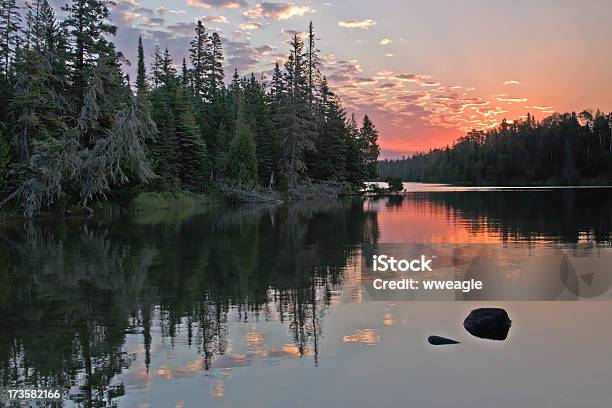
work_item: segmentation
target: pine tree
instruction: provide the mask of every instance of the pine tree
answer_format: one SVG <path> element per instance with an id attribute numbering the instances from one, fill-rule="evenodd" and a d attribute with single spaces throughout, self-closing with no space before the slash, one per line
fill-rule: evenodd
<path id="1" fill-rule="evenodd" d="M 290 189 L 296 187 L 300 178 L 306 175 L 307 166 L 304 159 L 306 152 L 313 150 L 315 146 L 313 140 L 316 135 L 314 122 L 308 106 L 308 91 L 307 72 L 303 49 L 303 43 L 299 36 L 295 35 L 290 45 L 290 53 L 285 63 L 285 80 L 286 92 L 274 115 L 274 119 L 280 139 L 281 153 L 281 166 L 282 174 L 285 178 Z"/>
<path id="2" fill-rule="evenodd" d="M 63 32 L 59 29 L 52 10 L 45 0 L 44 0 L 30 3 L 25 30 L 28 34 L 28 46 L 17 51 L 15 62 L 14 95 L 9 104 L 9 108 L 13 122 L 13 144 L 19 158 L 24 161 L 29 159 L 33 143 L 47 141 L 51 138 L 57 138 L 67 131 L 67 126 L 61 119 L 63 114 L 70 109 L 63 95 L 67 86 L 65 74 L 65 45 L 62 40 Z"/>
<path id="3" fill-rule="evenodd" d="M 90 80 L 86 85 L 83 96 L 83 104 L 77 115 L 77 129 L 80 141 L 83 146 L 90 148 L 99 140 L 107 137 L 110 128 L 114 122 L 115 115 L 129 106 L 131 102 L 132 92 L 128 81 L 122 71 L 122 56 L 114 50 L 114 46 L 111 42 L 106 48 L 105 52 L 99 55 Z"/>
<path id="4" fill-rule="evenodd" d="M 148 88 L 146 76 L 146 69 L 144 57 L 144 50 L 142 41 L 142 37 L 140 36 L 138 41 L 138 45 L 137 58 L 138 58 L 137 65 L 137 75 L 136 86 L 137 94 L 140 98 L 147 94 Z"/>
<path id="5" fill-rule="evenodd" d="M 233 94 L 238 95 L 241 91 L 241 80 L 237 70 L 236 68 L 232 77 L 232 80 L 229 86 L 229 89 Z"/>
<path id="6" fill-rule="evenodd" d="M 285 83 L 291 100 L 297 101 L 301 99 L 308 100 L 308 70 L 306 57 L 304 53 L 304 43 L 296 33 L 290 44 L 290 53 L 285 63 Z"/>
<path id="7" fill-rule="evenodd" d="M 272 110 L 273 111 L 279 106 L 284 97 L 286 92 L 286 88 L 282 72 L 278 63 L 276 62 L 272 78 L 270 85 L 270 99 Z"/>
<path id="8" fill-rule="evenodd" d="M 308 61 L 307 65 L 308 69 L 308 81 L 309 103 L 313 103 L 315 98 L 315 94 L 317 86 L 317 82 L 320 80 L 319 63 L 319 51 L 316 45 L 316 37 L 314 32 L 314 28 L 312 20 L 309 25 L 308 44 Z"/>
<path id="9" fill-rule="evenodd" d="M 332 178 L 341 179 L 345 177 L 346 152 L 345 127 L 346 115 L 337 97 L 330 89 L 325 78 L 321 82 L 319 93 L 321 97 L 318 103 L 317 126 L 317 135 L 315 141 L 316 150 L 310 155 L 309 172 L 314 179 L 325 180 Z"/>
<path id="10" fill-rule="evenodd" d="M 221 39 L 218 33 L 213 32 L 211 37 L 208 72 L 209 86 L 208 92 L 209 98 L 216 93 L 223 84 L 224 77 L 223 62 L 224 59 L 223 54 Z"/>
<path id="11" fill-rule="evenodd" d="M 21 16 L 19 12 L 19 8 L 16 4 L 16 0 L 0 0 L 0 71 L 7 80 L 11 72 L 11 66 L 14 59 L 17 46 L 19 39 L 19 32 L 21 20 Z"/>
<path id="12" fill-rule="evenodd" d="M 171 185 L 178 179 L 177 160 L 176 122 L 174 105 L 176 93 L 176 89 L 165 86 L 154 89 L 150 92 L 149 97 L 151 104 L 151 116 L 157 127 L 157 134 L 155 139 L 148 139 L 149 160 L 154 170 L 163 180 Z"/>
<path id="13" fill-rule="evenodd" d="M 380 149 L 377 142 L 379 134 L 374 125 L 366 114 L 363 119 L 362 126 L 360 130 L 360 138 L 363 151 L 361 155 L 363 159 L 363 166 L 366 177 L 373 178 L 377 176 L 377 165 Z"/>
<path id="14" fill-rule="evenodd" d="M 231 144 L 229 158 L 228 176 L 237 182 L 239 186 L 244 187 L 251 188 L 258 184 L 257 167 L 256 146 L 251 132 L 248 126 L 240 119 L 237 125 L 237 134 Z"/>
<path id="15" fill-rule="evenodd" d="M 74 88 L 74 93 L 77 103 L 77 110 L 81 109 L 85 103 L 85 95 L 87 87 L 92 78 L 99 56 L 116 52 L 110 48 L 110 44 L 107 39 L 107 35 L 115 35 L 117 27 L 109 23 L 110 12 L 109 8 L 113 3 L 109 0 L 72 0 L 72 4 L 64 6 L 62 10 L 68 14 L 62 25 L 68 29 L 73 38 L 72 51 L 72 72 Z"/>
<path id="16" fill-rule="evenodd" d="M 194 94 L 205 100 L 208 98 L 207 80 L 207 76 L 209 68 L 209 62 L 211 59 L 210 40 L 206 31 L 201 21 L 198 21 L 195 31 L 195 36 L 191 42 L 189 51 L 192 68 L 192 72 L 193 90 Z"/>
<path id="17" fill-rule="evenodd" d="M 364 151 L 357 122 L 354 114 L 352 114 L 350 119 L 345 126 L 346 129 L 345 133 L 346 157 L 346 179 L 351 183 L 355 185 L 360 185 L 365 178 L 365 170 L 363 166 L 364 161 L 363 154 Z"/>
<path id="18" fill-rule="evenodd" d="M 200 129 L 196 117 L 195 110 L 186 89 L 181 86 L 177 88 L 177 102 L 175 115 L 176 119 L 177 165 L 179 177 L 183 186 L 188 189 L 194 191 L 202 191 L 205 187 L 208 171 L 208 157 L 206 145 L 202 139 Z"/>
<path id="19" fill-rule="evenodd" d="M 225 123 L 221 123 L 217 129 L 215 136 L 215 142 L 216 150 L 214 151 L 212 169 L 214 178 L 218 181 L 223 179 L 228 175 L 231 164 L 230 153 L 230 148 L 232 139 L 229 131 Z"/>
<path id="20" fill-rule="evenodd" d="M 186 88 L 186 89 L 190 87 L 190 75 L 185 58 L 184 57 L 182 63 L 181 78 L 181 82 L 182 86 Z"/>
<path id="21" fill-rule="evenodd" d="M 161 62 L 160 70 L 161 74 L 161 85 L 166 86 L 175 86 L 177 81 L 177 72 L 174 66 L 172 58 L 168 49 L 166 48 L 162 57 Z"/>
<path id="22" fill-rule="evenodd" d="M 13 75 L 14 69 L 13 64 L 19 41 L 19 34 L 21 19 L 15 0 L 0 0 L 0 125 L 8 125 L 8 109 L 9 101 L 13 93 Z"/>
<path id="23" fill-rule="evenodd" d="M 250 77 L 246 82 L 244 88 L 244 118 L 252 132 L 256 146 L 258 167 L 257 165 L 261 185 L 269 186 L 278 175 L 279 146 L 277 137 L 271 117 L 270 109 L 265 92 L 264 84 L 258 81 L 252 73 Z"/>
<path id="24" fill-rule="evenodd" d="M 151 66 L 151 80 L 154 90 L 162 85 L 162 62 L 163 58 L 161 52 L 160 47 L 156 44 L 154 53 L 152 54 L 153 60 Z"/>

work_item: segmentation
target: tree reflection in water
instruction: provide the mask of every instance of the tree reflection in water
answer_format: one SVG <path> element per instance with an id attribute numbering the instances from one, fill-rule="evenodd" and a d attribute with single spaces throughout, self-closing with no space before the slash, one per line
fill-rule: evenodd
<path id="1" fill-rule="evenodd" d="M 152 327 L 159 327 L 162 336 L 173 343 L 179 330 L 186 329 L 188 345 L 196 348 L 202 359 L 201 369 L 207 370 L 214 366 L 216 359 L 227 352 L 228 316 L 235 315 L 244 322 L 254 319 L 274 319 L 288 325 L 294 347 L 284 351 L 318 358 L 318 339 L 321 335 L 320 320 L 333 294 L 342 282 L 344 269 L 358 253 L 356 249 L 361 242 L 376 242 L 376 213 L 364 211 L 362 200 L 343 200 L 324 203 L 315 201 L 274 208 L 165 212 L 84 220 L 68 220 L 59 224 L 43 223 L 3 228 L 1 236 L 0 279 L 2 283 L 0 294 L 0 384 L 5 385 L 25 385 L 41 387 L 59 387 L 66 390 L 66 397 L 85 406 L 112 406 L 116 397 L 125 394 L 124 386 L 117 381 L 117 374 L 132 364 L 134 357 L 125 350 L 126 335 L 141 335 L 146 371 L 151 361 Z"/>

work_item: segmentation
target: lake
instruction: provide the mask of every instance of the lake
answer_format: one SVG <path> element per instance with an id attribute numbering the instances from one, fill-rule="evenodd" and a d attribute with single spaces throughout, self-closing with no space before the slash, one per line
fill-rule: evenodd
<path id="1" fill-rule="evenodd" d="M 396 197 L 317 200 L 265 207 L 185 209 L 131 214 L 101 214 L 88 219 L 21 221 L 0 228 L 0 386 L 32 386 L 62 389 L 65 407 L 300 407 L 323 406 L 362 407 L 568 407 L 610 407 L 612 392 L 612 295 L 607 286 L 596 293 L 583 290 L 576 296 L 519 301 L 502 298 L 485 301 L 470 298 L 422 301 L 373 298 L 364 285 L 363 253 L 384 245 L 416 245 L 436 249 L 446 246 L 495 251 L 500 267 L 487 270 L 505 282 L 529 282 L 529 272 L 516 273 L 516 265 L 544 251 L 603 259 L 612 244 L 612 188 L 461 188 L 437 185 L 407 184 L 408 194 Z M 506 308 L 513 322 L 506 341 L 493 341 L 472 337 L 461 325 L 471 309 L 487 306 Z M 426 338 L 433 334 L 457 339 L 461 344 L 443 347 L 429 345 Z M 612 268 L 596 278 L 608 283 Z"/>

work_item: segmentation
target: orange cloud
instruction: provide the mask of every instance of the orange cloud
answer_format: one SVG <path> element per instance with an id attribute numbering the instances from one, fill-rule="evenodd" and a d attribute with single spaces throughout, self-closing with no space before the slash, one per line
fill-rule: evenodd
<path id="1" fill-rule="evenodd" d="M 227 23 L 228 21 L 226 17 L 224 16 L 203 16 L 196 19 L 204 22 L 219 23 Z"/>
<path id="2" fill-rule="evenodd" d="M 249 18 L 264 18 L 274 20 L 287 20 L 293 17 L 301 17 L 310 10 L 310 6 L 297 5 L 293 3 L 274 3 L 264 2 L 254 6 L 245 12 L 244 15 Z"/>
<path id="3" fill-rule="evenodd" d="M 256 22 L 246 22 L 248 23 L 243 23 L 239 25 L 239 28 L 243 30 L 255 30 L 264 27 L 264 25 L 260 23 Z"/>
<path id="4" fill-rule="evenodd" d="M 338 26 L 345 28 L 349 28 L 368 29 L 376 25 L 375 21 L 374 21 L 370 19 L 362 20 L 351 19 L 347 20 L 342 20 L 338 22 Z"/>
<path id="5" fill-rule="evenodd" d="M 526 98 L 513 97 L 509 97 L 505 95 L 498 95 L 496 98 L 497 101 L 509 103 L 523 103 L 528 101 L 528 99 Z"/>

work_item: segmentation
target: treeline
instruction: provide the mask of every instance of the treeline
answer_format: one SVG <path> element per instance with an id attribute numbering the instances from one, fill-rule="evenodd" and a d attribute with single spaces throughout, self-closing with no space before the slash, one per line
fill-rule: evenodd
<path id="1" fill-rule="evenodd" d="M 573 113 L 554 114 L 538 122 L 532 116 L 510 123 L 505 120 L 496 128 L 488 131 L 472 131 L 449 146 L 397 160 L 383 160 L 378 163 L 380 178 L 398 177 L 406 181 L 463 183 L 472 184 L 509 184 L 552 183 L 556 184 L 597 183 L 607 184 L 612 182 L 612 113 L 585 111 L 579 114 Z"/>
<path id="2" fill-rule="evenodd" d="M 1 0 L 0 6 L 0 179 L 1 205 L 14 202 L 29 216 L 60 202 L 85 206 L 92 201 L 147 191 L 168 191 L 187 190 L 201 194 L 218 185 L 250 189 L 264 187 L 284 192 L 295 190 L 305 183 L 330 180 L 358 185 L 375 174 L 379 149 L 377 143 L 378 133 L 367 115 L 359 125 L 353 115 L 349 118 L 319 68 L 319 54 L 311 22 L 306 45 L 297 34 L 291 41 L 289 54 L 283 66 L 276 65 L 270 81 L 255 76 L 241 77 L 237 71 L 227 85 L 224 73 L 222 43 L 219 34 L 207 32 L 200 21 L 195 27 L 188 60 L 173 61 L 170 51 L 156 48 L 148 64 L 141 38 L 138 43 L 137 76 L 133 83 L 122 67 L 128 63 L 111 41 L 117 29 L 109 20 L 110 0 L 74 0 L 62 8 L 65 19 L 59 21 L 47 0 L 30 0 L 24 10 L 17 7 L 14 0 Z"/>

